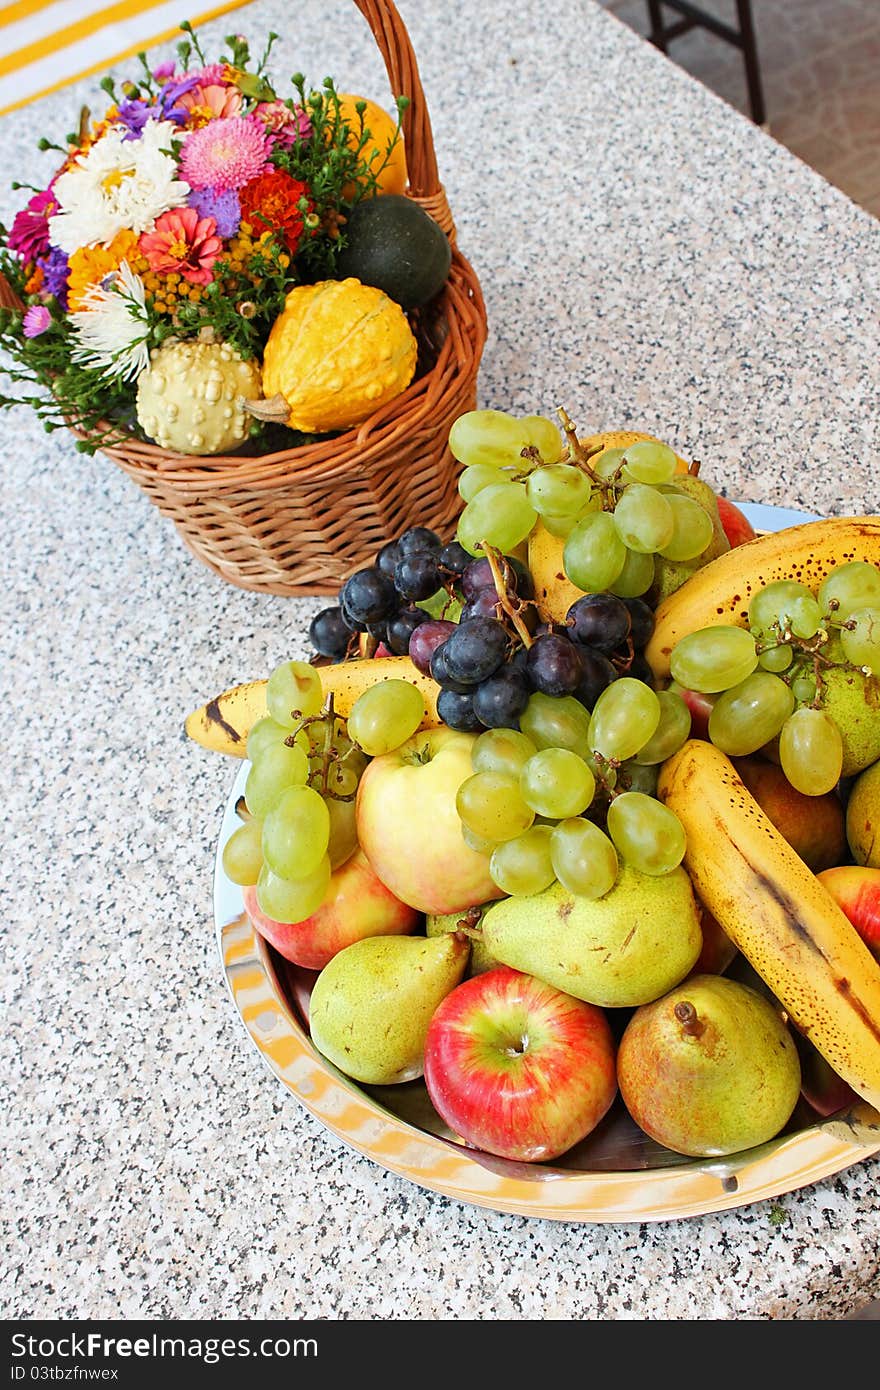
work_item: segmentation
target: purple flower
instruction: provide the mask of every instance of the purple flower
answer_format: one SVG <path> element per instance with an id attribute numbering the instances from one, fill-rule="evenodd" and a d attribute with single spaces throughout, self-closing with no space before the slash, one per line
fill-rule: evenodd
<path id="1" fill-rule="evenodd" d="M 173 76 L 175 69 L 175 62 L 171 59 L 158 65 L 152 72 L 152 76 L 158 82 L 162 83 Z"/>
<path id="2" fill-rule="evenodd" d="M 51 325 L 51 315 L 48 309 L 42 305 L 34 305 L 27 309 L 23 318 L 23 328 L 24 336 L 30 339 L 37 337 L 45 331 Z"/>
<path id="3" fill-rule="evenodd" d="M 238 229 L 241 219 L 241 211 L 238 193 L 233 189 L 220 191 L 209 187 L 204 189 L 192 190 L 188 198 L 188 204 L 198 212 L 199 217 L 213 217 L 216 223 L 216 234 L 225 239 L 231 238 Z"/>
<path id="4" fill-rule="evenodd" d="M 25 207 L 16 214 L 7 241 L 8 248 L 24 260 L 29 261 L 47 253 L 49 249 L 48 219 L 55 212 L 57 204 L 51 190 L 45 190 L 34 195 Z"/>
<path id="5" fill-rule="evenodd" d="M 199 83 L 201 79 L 201 74 L 195 73 L 176 81 L 169 80 L 163 87 L 159 97 L 159 102 L 162 118 L 173 120 L 181 124 L 188 119 L 189 113 L 186 108 L 176 106 L 175 104 L 179 98 Z"/>
<path id="6" fill-rule="evenodd" d="M 148 120 L 152 116 L 160 114 L 143 99 L 125 100 L 118 105 L 118 122 L 127 127 L 128 132 L 124 138 L 127 141 L 139 138 Z"/>
<path id="7" fill-rule="evenodd" d="M 68 293 L 67 282 L 69 271 L 69 263 L 67 255 L 58 248 L 52 247 L 47 256 L 39 258 L 37 263 L 43 271 L 43 292 L 55 297 L 60 307 L 66 311 L 68 306 Z"/>

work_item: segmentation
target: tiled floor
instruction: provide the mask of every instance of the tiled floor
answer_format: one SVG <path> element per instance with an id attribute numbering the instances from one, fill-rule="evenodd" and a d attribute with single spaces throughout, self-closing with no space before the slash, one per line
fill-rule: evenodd
<path id="1" fill-rule="evenodd" d="M 770 133 L 860 205 L 880 218 L 880 0 L 751 0 Z M 749 111 L 741 52 L 704 30 L 694 30 L 669 44 L 669 56 L 742 112 Z M 644 36 L 650 30 L 646 0 L 599 0 L 607 8 Z M 735 25 L 736 7 L 732 0 L 698 0 L 700 7 Z M 680 17 L 666 8 L 667 23 Z"/>

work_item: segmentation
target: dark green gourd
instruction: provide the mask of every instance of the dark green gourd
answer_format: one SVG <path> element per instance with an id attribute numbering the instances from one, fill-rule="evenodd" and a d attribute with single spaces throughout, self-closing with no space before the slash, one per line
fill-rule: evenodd
<path id="1" fill-rule="evenodd" d="M 343 226 L 346 244 L 339 257 L 336 272 L 339 278 L 352 277 L 382 290 L 405 309 L 415 309 L 425 304 L 441 290 L 448 276 L 451 264 L 451 248 L 448 238 L 436 222 L 413 200 L 403 195 L 385 194 L 363 200 L 354 207 Z"/>

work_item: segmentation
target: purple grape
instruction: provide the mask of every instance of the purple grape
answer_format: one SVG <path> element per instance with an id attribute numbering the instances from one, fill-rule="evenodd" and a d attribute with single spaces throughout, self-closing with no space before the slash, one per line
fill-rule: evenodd
<path id="1" fill-rule="evenodd" d="M 400 557 L 399 543 L 395 540 L 385 544 L 378 553 L 375 564 L 385 575 L 393 580 L 395 567 Z"/>
<path id="2" fill-rule="evenodd" d="M 340 661 L 345 658 L 352 635 L 351 630 L 344 621 L 340 607 L 336 605 L 321 610 L 313 619 L 309 628 L 309 639 L 314 650 L 320 655 L 328 658 L 333 661 Z"/>
<path id="3" fill-rule="evenodd" d="M 400 557 L 409 556 L 421 553 L 427 553 L 436 557 L 444 546 L 441 537 L 427 527 L 413 527 L 402 533 L 397 542 Z"/>
<path id="4" fill-rule="evenodd" d="M 450 676 L 454 679 L 476 685 L 491 676 L 506 659 L 510 644 L 510 640 L 506 629 L 501 623 L 490 617 L 473 618 L 465 623 L 460 622 L 443 647 L 446 667 Z"/>
<path id="5" fill-rule="evenodd" d="M 618 672 L 608 657 L 589 648 L 581 646 L 579 650 L 583 674 L 580 682 L 573 694 L 587 709 L 592 710 L 600 694 L 611 682 L 617 678 Z"/>
<path id="6" fill-rule="evenodd" d="M 453 729 L 466 732 L 478 732 L 484 727 L 475 712 L 472 693 L 460 693 L 446 688 L 441 690 L 437 703 L 437 712 L 444 724 Z"/>
<path id="7" fill-rule="evenodd" d="M 529 685 L 524 673 L 508 665 L 479 685 L 473 694 L 473 709 L 482 724 L 490 728 L 501 727 L 519 729 L 519 718 L 525 709 L 530 695 Z"/>
<path id="8" fill-rule="evenodd" d="M 397 592 L 405 599 L 414 603 L 428 598 L 441 588 L 441 578 L 438 566 L 434 557 L 425 552 L 402 556 L 395 567 L 393 581 Z"/>
<path id="9" fill-rule="evenodd" d="M 547 695 L 556 697 L 572 694 L 579 685 L 582 675 L 582 664 L 578 649 L 570 639 L 560 633 L 549 632 L 536 638 L 529 649 L 526 668 L 528 679 L 533 689 Z"/>
<path id="10" fill-rule="evenodd" d="M 500 602 L 494 586 L 481 590 L 463 606 L 459 618 L 459 622 L 465 622 L 477 617 L 483 617 L 498 618 L 500 610 Z"/>
<path id="11" fill-rule="evenodd" d="M 425 615 L 427 619 L 414 628 L 409 640 L 408 653 L 416 668 L 424 675 L 431 675 L 431 659 L 436 648 L 445 642 L 457 625 L 449 620 L 439 619 L 430 619 Z"/>
<path id="12" fill-rule="evenodd" d="M 438 563 L 450 578 L 458 578 L 472 561 L 473 557 L 455 540 L 443 547 L 438 556 Z"/>
<path id="13" fill-rule="evenodd" d="M 636 653 L 628 669 L 621 673 L 641 681 L 653 689 L 656 687 L 652 668 L 642 653 Z"/>
<path id="14" fill-rule="evenodd" d="M 435 648 L 430 660 L 429 674 L 440 687 L 459 694 L 472 693 L 475 683 L 458 680 L 451 676 L 446 665 L 445 651 L 447 643 L 443 642 Z"/>
<path id="15" fill-rule="evenodd" d="M 636 651 L 642 650 L 648 643 L 653 633 L 655 624 L 655 618 L 653 610 L 645 600 L 637 597 L 623 600 L 631 615 L 631 625 L 630 636 Z"/>
<path id="16" fill-rule="evenodd" d="M 521 598 L 530 599 L 534 597 L 534 586 L 531 574 L 526 564 L 519 558 L 512 556 L 505 556 L 507 562 L 515 573 L 515 591 Z"/>
<path id="17" fill-rule="evenodd" d="M 413 607 L 403 609 L 386 623 L 387 634 L 385 640 L 386 644 L 395 655 L 406 655 L 409 651 L 409 646 L 412 635 L 419 626 L 423 626 L 430 618 L 421 608 Z"/>
<path id="18" fill-rule="evenodd" d="M 340 603 L 346 613 L 357 623 L 370 624 L 382 622 L 393 616 L 401 604 L 393 583 L 376 565 L 357 571 L 346 580 L 340 592 Z"/>
<path id="19" fill-rule="evenodd" d="M 489 588 L 494 589 L 494 579 L 489 561 L 485 558 L 472 559 L 461 574 L 461 590 L 465 601 L 470 601 L 482 590 Z"/>
<path id="20" fill-rule="evenodd" d="M 585 595 L 574 602 L 567 611 L 566 622 L 573 639 L 602 653 L 608 655 L 625 642 L 630 632 L 631 622 L 630 610 L 621 598 L 605 591 Z"/>
<path id="21" fill-rule="evenodd" d="M 351 633 L 365 632 L 367 629 L 366 624 L 355 619 L 348 609 L 343 597 L 340 595 L 340 612 L 342 620 Z"/>

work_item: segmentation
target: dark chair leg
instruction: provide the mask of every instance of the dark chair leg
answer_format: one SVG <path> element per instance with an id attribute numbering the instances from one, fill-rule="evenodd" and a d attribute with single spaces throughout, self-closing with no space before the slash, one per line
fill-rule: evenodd
<path id="1" fill-rule="evenodd" d="M 665 36 L 661 0 L 646 0 L 651 28 L 651 32 L 648 36 L 650 42 L 663 52 L 667 53 L 667 44 Z"/>
<path id="2" fill-rule="evenodd" d="M 751 0 L 737 0 L 737 9 L 752 120 L 759 125 L 764 125 L 766 118 L 766 114 L 751 4 Z"/>

